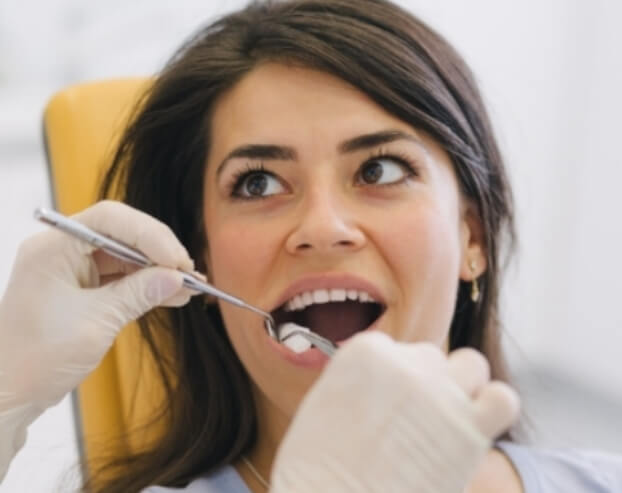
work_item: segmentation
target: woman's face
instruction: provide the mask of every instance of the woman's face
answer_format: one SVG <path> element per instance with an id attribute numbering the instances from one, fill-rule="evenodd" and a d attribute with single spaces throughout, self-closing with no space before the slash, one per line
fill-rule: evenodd
<path id="1" fill-rule="evenodd" d="M 441 147 L 425 134 L 393 116 L 354 87 L 326 73 L 277 64 L 265 64 L 252 71 L 218 101 L 213 112 L 205 186 L 205 220 L 209 249 L 207 259 L 213 284 L 271 313 L 281 307 L 280 314 L 334 340 L 342 341 L 370 325 L 400 341 L 430 341 L 441 346 L 446 343 L 460 277 L 468 281 L 485 270 L 478 223 L 462 200 L 450 160 Z M 262 395 L 288 415 L 292 415 L 305 392 L 318 375 L 326 360 L 316 349 L 298 355 L 269 339 L 258 315 L 222 302 L 220 306 L 231 342 Z M 468 266 L 471 260 L 476 262 L 475 274 Z"/>

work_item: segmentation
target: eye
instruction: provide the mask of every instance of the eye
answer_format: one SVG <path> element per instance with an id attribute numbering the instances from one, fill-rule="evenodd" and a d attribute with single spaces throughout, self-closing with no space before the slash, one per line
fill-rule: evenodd
<path id="1" fill-rule="evenodd" d="M 283 186 L 277 178 L 271 173 L 262 168 L 258 169 L 251 169 L 250 167 L 246 170 L 241 172 L 234 177 L 234 184 L 231 191 L 232 196 L 245 199 L 258 199 L 281 193 L 285 190 Z"/>
<path id="2" fill-rule="evenodd" d="M 358 177 L 361 183 L 365 185 L 388 185 L 400 183 L 409 177 L 415 174 L 413 167 L 403 159 L 395 156 L 381 156 L 370 159 L 361 166 Z"/>

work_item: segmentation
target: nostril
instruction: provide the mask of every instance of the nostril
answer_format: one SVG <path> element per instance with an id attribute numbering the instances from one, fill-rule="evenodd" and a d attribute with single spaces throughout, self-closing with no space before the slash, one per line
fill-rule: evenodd
<path id="1" fill-rule="evenodd" d="M 341 246 L 350 247 L 354 245 L 354 242 L 353 242 L 349 240 L 341 240 L 337 242 L 336 241 L 335 246 Z"/>
<path id="2" fill-rule="evenodd" d="M 351 248 L 355 246 L 355 242 L 348 240 L 340 240 L 331 244 L 332 248 Z M 322 249 L 320 245 L 314 245 L 310 243 L 302 243 L 296 246 L 296 250 L 300 251 L 304 251 L 311 250 L 315 248 Z"/>

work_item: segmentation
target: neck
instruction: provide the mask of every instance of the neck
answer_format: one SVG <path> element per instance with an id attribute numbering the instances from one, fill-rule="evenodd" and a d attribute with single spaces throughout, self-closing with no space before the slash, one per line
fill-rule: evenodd
<path id="1" fill-rule="evenodd" d="M 266 397 L 259 389 L 254 388 L 254 396 L 257 415 L 258 437 L 254 448 L 245 455 L 259 473 L 267 482 L 270 482 L 270 474 L 275 456 L 280 443 L 291 422 L 291 417 L 273 404 Z M 261 492 L 266 490 L 242 461 L 238 461 L 235 465 L 236 469 L 250 489 L 254 492 Z"/>

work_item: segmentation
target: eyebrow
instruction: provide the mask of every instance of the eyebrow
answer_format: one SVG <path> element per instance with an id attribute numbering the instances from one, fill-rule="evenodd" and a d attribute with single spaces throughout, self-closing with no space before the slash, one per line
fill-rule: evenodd
<path id="1" fill-rule="evenodd" d="M 416 143 L 426 151 L 426 147 L 417 135 L 399 130 L 385 130 L 382 131 L 361 135 L 345 141 L 339 144 L 337 148 L 340 154 L 345 154 L 376 147 L 380 145 L 385 144 L 399 140 L 405 140 Z M 237 158 L 276 160 L 297 160 L 297 153 L 294 148 L 285 146 L 273 145 L 250 144 L 238 147 L 231 151 L 222 161 L 217 168 L 216 175 L 218 176 L 228 161 Z"/>

